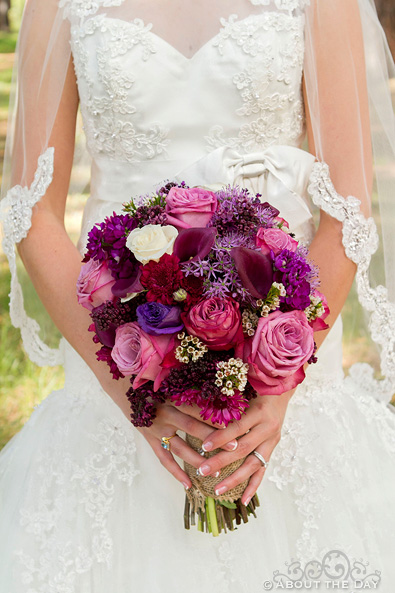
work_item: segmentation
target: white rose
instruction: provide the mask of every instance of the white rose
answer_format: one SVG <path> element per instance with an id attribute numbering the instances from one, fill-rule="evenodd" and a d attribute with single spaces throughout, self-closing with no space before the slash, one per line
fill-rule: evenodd
<path id="1" fill-rule="evenodd" d="M 170 225 L 165 226 L 157 225 L 147 225 L 143 227 L 134 229 L 129 235 L 127 239 L 126 245 L 138 260 L 144 265 L 150 261 L 158 261 L 166 253 L 172 255 L 174 243 L 178 233 L 177 229 Z"/>

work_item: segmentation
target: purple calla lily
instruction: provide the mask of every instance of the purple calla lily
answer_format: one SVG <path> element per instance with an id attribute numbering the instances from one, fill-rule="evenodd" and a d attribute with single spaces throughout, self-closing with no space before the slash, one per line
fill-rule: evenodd
<path id="1" fill-rule="evenodd" d="M 214 244 L 217 232 L 215 228 L 212 227 L 208 228 L 196 228 L 184 229 L 179 232 L 174 244 L 173 254 L 177 256 L 181 262 L 194 261 L 205 258 L 211 250 Z"/>
<path id="2" fill-rule="evenodd" d="M 141 266 L 136 266 L 133 273 L 130 277 L 125 278 L 121 278 L 116 281 L 112 287 L 112 293 L 116 296 L 121 298 L 125 298 L 129 294 L 134 293 L 138 293 L 144 290 L 144 289 L 140 282 L 141 272 Z"/>
<path id="3" fill-rule="evenodd" d="M 245 247 L 236 247 L 231 250 L 231 255 L 235 263 L 238 274 L 244 286 L 254 298 L 263 299 L 266 297 L 273 283 L 273 265 L 270 256 L 264 254 Z"/>

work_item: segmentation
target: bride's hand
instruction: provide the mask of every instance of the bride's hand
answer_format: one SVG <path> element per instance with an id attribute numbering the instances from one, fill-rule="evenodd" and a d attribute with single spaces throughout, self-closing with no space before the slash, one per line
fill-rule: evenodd
<path id="1" fill-rule="evenodd" d="M 226 429 L 212 431 L 203 442 L 203 446 L 206 451 L 211 451 L 217 448 L 221 448 L 226 443 L 239 437 L 236 447 L 233 452 L 222 451 L 208 459 L 200 459 L 201 463 L 199 469 L 201 475 L 212 475 L 234 461 L 246 457 L 244 463 L 232 474 L 217 485 L 216 492 L 219 496 L 249 478 L 249 482 L 241 500 L 246 506 L 255 493 L 263 478 L 265 470 L 261 462 L 256 456 L 251 454 L 255 449 L 268 462 L 274 449 L 281 439 L 281 430 L 289 400 L 293 394 L 294 390 L 279 396 L 259 396 L 250 402 L 250 407 L 242 417 L 240 421 L 233 421 Z"/>
<path id="2" fill-rule="evenodd" d="M 204 441 L 210 435 L 215 436 L 216 432 L 226 432 L 223 430 L 219 431 L 213 429 L 212 423 L 207 423 L 181 411 L 171 404 L 165 403 L 157 406 L 156 417 L 152 425 L 147 428 L 138 428 L 139 432 L 143 435 L 152 448 L 162 465 L 187 489 L 192 486 L 190 478 L 173 457 L 173 453 L 191 465 L 197 468 L 201 465 L 202 459 L 201 455 L 192 449 L 180 436 L 176 435 L 170 441 L 170 451 L 163 448 L 161 442 L 161 437 L 169 437 L 175 434 L 179 430 L 187 433 Z M 229 443 L 225 439 L 220 446 L 229 451 L 234 449 L 236 442 L 232 436 Z M 216 471 L 212 471 L 210 475 L 216 475 Z"/>

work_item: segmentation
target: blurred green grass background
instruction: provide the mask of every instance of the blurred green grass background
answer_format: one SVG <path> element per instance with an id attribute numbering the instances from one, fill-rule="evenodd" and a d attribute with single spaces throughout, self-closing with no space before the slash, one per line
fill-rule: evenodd
<path id="1" fill-rule="evenodd" d="M 64 376 L 62 367 L 48 368 L 50 367 L 39 368 L 28 359 L 22 347 L 19 331 L 12 326 L 8 311 L 8 298 L 10 275 L 5 257 L 0 248 L 0 450 L 22 426 L 29 417 L 35 405 L 39 404 L 51 391 L 62 387 Z M 13 0 L 12 29 L 9 33 L 0 32 L 0 165 L 4 152 L 9 94 L 10 90 L 15 47 L 21 12 L 24 0 Z M 361 320 L 363 314 L 358 307 L 355 293 L 353 292 L 344 309 L 343 316 L 346 340 L 349 344 L 344 351 L 344 364 L 346 368 L 358 360 L 370 362 L 378 369 L 378 356 L 371 344 Z M 84 200 L 84 196 L 75 195 L 70 197 L 66 222 L 67 228 L 73 236 L 77 238 Z M 26 273 L 21 269 L 22 284 Z"/>

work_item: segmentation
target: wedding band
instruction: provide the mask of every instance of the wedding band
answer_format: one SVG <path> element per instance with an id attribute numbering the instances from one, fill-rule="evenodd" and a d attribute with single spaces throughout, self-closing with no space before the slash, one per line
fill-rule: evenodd
<path id="1" fill-rule="evenodd" d="M 167 437 L 163 436 L 161 439 L 161 445 L 165 450 L 170 451 L 170 439 L 177 435 L 176 432 L 175 434 L 169 437 Z"/>
<path id="2" fill-rule="evenodd" d="M 264 458 L 259 452 L 254 450 L 253 453 L 261 462 L 263 467 L 266 469 L 268 467 L 268 463 Z"/>

